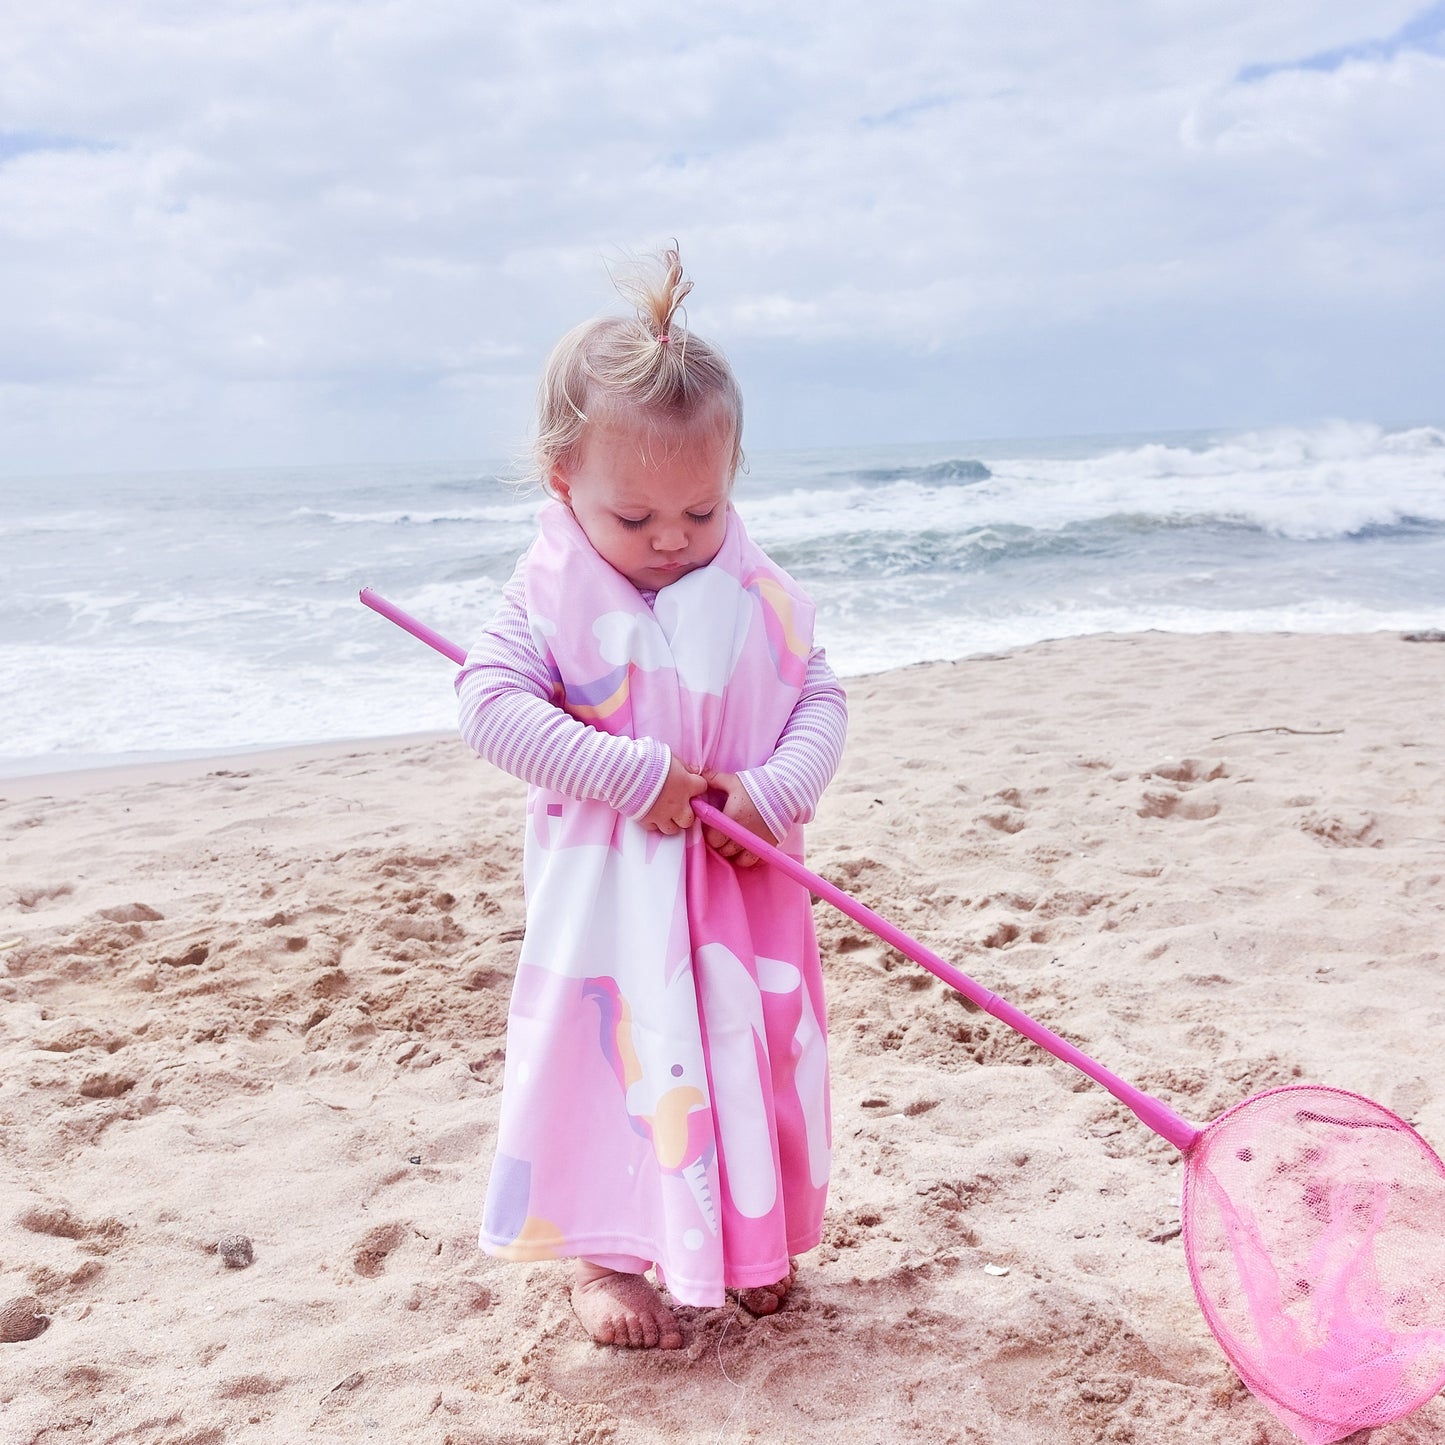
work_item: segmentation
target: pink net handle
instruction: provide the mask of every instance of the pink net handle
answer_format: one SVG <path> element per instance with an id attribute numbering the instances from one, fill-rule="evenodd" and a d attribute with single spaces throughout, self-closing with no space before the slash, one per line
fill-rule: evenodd
<path id="1" fill-rule="evenodd" d="M 361 602 L 459 665 L 465 663 L 466 651 L 369 588 L 363 588 L 358 595 Z"/>
<path id="2" fill-rule="evenodd" d="M 1203 1131 L 1158 1100 L 1125 1081 L 1060 1036 L 956 968 L 878 914 L 785 853 L 756 836 L 706 802 L 694 798 L 692 811 L 708 826 L 713 827 L 803 885 L 969 999 L 979 1007 L 1106 1088 L 1153 1131 L 1187 1154 Z"/>
<path id="3" fill-rule="evenodd" d="M 1114 1074 L 1082 1051 L 932 952 L 870 909 L 706 803 L 695 799 L 692 808 L 698 817 L 831 904 L 993 1016 L 1104 1087 L 1131 1110 L 1151 1130 L 1187 1154 L 1203 1131 L 1167 1106 Z M 360 601 L 458 664 L 465 662 L 465 650 L 456 645 L 367 587 L 360 592 Z"/>

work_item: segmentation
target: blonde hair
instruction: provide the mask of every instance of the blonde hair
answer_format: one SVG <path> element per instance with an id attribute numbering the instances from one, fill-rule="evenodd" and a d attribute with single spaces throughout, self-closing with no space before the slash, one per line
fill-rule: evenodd
<path id="1" fill-rule="evenodd" d="M 636 307 L 634 317 L 597 317 L 572 329 L 557 343 L 547 361 L 539 387 L 537 429 L 532 451 L 537 475 L 545 488 L 555 467 L 574 462 L 589 424 L 635 418 L 652 427 L 687 428 L 704 420 L 719 423 L 730 432 L 733 474 L 741 466 L 742 398 L 737 382 L 723 353 L 679 324 L 678 313 L 693 284 L 684 274 L 675 244 L 613 279 L 619 293 Z"/>

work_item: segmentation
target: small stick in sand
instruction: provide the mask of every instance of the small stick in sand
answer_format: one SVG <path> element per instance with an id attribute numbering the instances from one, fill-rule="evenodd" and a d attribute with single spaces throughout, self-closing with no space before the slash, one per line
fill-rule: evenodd
<path id="1" fill-rule="evenodd" d="M 1344 733 L 1345 729 L 1318 730 L 1320 731 L 1303 730 L 1281 725 L 1282 726 L 1265 727 L 1239 730 L 1213 736 L 1210 741 L 1236 736 L 1265 733 L 1281 733 L 1304 736 L 1321 736 L 1340 735 Z"/>

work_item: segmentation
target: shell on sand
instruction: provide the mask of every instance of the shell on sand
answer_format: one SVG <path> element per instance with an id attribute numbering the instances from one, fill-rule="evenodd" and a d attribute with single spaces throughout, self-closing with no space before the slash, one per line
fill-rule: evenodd
<path id="1" fill-rule="evenodd" d="M 49 1320 L 42 1312 L 40 1301 L 33 1296 L 20 1296 L 5 1301 L 0 1307 L 0 1342 L 7 1343 L 23 1342 L 36 1338 L 48 1327 Z"/>
<path id="2" fill-rule="evenodd" d="M 251 1239 L 245 1235 L 229 1234 L 218 1240 L 217 1252 L 228 1268 L 241 1269 L 249 1267 L 254 1262 L 254 1251 Z"/>

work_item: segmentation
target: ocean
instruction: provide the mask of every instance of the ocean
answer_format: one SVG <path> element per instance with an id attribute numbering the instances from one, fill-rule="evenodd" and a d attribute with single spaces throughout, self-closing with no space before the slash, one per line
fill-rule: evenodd
<path id="1" fill-rule="evenodd" d="M 734 496 L 752 535 L 811 592 L 819 608 L 819 633 L 840 676 L 1006 649 L 1048 638 L 1133 630 L 1351 632 L 1445 628 L 1445 428 L 1338 423 L 1277 431 L 991 441 L 754 454 Z M 539 494 L 522 492 L 493 466 L 459 463 L 0 480 L 0 575 L 6 579 L 0 618 L 0 776 L 454 727 L 451 666 L 356 601 L 367 584 L 464 646 L 485 622 L 533 529 Z"/>

